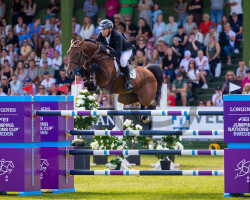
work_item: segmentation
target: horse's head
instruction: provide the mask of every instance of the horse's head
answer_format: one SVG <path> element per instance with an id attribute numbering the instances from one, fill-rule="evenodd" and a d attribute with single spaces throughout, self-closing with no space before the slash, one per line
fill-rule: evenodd
<path id="1" fill-rule="evenodd" d="M 79 41 L 75 41 L 71 40 L 71 45 L 67 53 L 68 55 L 67 75 L 69 78 L 73 78 L 75 75 L 75 68 L 77 68 L 81 67 L 84 63 L 84 55 L 83 44 L 85 40 Z"/>

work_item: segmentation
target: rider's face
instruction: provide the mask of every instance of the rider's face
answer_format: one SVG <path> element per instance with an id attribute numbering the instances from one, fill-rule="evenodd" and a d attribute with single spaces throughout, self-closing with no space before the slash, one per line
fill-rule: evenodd
<path id="1" fill-rule="evenodd" d="M 110 33 L 110 29 L 101 29 L 102 36 L 104 37 L 108 37 L 109 33 Z"/>

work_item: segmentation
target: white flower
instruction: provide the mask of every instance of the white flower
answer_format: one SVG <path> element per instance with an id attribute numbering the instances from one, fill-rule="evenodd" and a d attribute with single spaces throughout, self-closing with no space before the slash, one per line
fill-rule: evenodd
<path id="1" fill-rule="evenodd" d="M 124 140 L 123 142 L 123 146 L 126 146 L 126 142 Z"/>
<path id="2" fill-rule="evenodd" d="M 76 102 L 78 103 L 76 104 L 84 104 L 86 102 L 82 99 L 78 99 Z"/>
<path id="3" fill-rule="evenodd" d="M 85 99 L 85 95 L 79 95 L 78 98 L 81 99 Z"/>
<path id="4" fill-rule="evenodd" d="M 128 129 L 124 129 L 127 130 L 131 131 L 134 130 L 130 127 L 126 128 Z"/>
<path id="5" fill-rule="evenodd" d="M 163 150 L 163 147 L 160 145 L 158 145 L 156 149 L 157 150 Z"/>
<path id="6" fill-rule="evenodd" d="M 85 90 L 81 90 L 80 93 L 87 94 L 85 93 L 89 93 L 87 89 L 83 89 Z"/>
<path id="7" fill-rule="evenodd" d="M 96 142 L 92 142 L 90 145 L 93 150 L 97 150 L 99 146 L 98 141 L 94 141 Z"/>
<path id="8" fill-rule="evenodd" d="M 132 120 L 126 119 L 123 124 L 123 125 L 128 127 L 132 125 Z"/>
<path id="9" fill-rule="evenodd" d="M 117 150 L 123 150 L 123 146 L 121 146 L 123 145 L 119 146 L 118 145 Z"/>
<path id="10" fill-rule="evenodd" d="M 85 110 L 85 107 L 83 106 L 80 107 L 79 105 L 78 108 L 75 110 Z M 80 116 L 83 118 L 85 118 L 85 116 Z"/>
<path id="11" fill-rule="evenodd" d="M 164 150 L 168 150 L 170 149 L 165 147 Z"/>
<path id="12" fill-rule="evenodd" d="M 178 150 L 183 150 L 184 149 L 183 145 L 179 142 L 177 142 L 176 145 Z"/>
<path id="13" fill-rule="evenodd" d="M 149 150 L 153 150 L 154 149 L 153 146 L 155 145 L 149 144 Z"/>
<path id="14" fill-rule="evenodd" d="M 141 125 L 137 124 L 135 127 L 136 130 L 143 130 L 143 127 Z"/>
<path id="15" fill-rule="evenodd" d="M 116 169 L 117 165 L 118 164 L 107 163 L 106 165 L 109 169 L 113 170 Z"/>
<path id="16" fill-rule="evenodd" d="M 113 149 L 115 145 L 113 142 L 111 145 L 111 149 Z"/>

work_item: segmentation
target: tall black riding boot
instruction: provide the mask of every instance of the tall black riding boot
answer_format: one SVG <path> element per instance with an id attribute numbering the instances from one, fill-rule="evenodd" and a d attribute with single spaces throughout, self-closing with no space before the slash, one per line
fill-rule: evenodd
<path id="1" fill-rule="evenodd" d="M 121 70 L 124 75 L 125 79 L 125 89 L 128 91 L 132 91 L 134 88 L 134 86 L 130 80 L 130 75 L 128 66 L 124 67 L 121 67 Z"/>

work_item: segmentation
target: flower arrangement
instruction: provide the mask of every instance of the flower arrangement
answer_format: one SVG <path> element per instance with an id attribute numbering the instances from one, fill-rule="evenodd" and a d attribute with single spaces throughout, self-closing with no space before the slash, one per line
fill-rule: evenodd
<path id="1" fill-rule="evenodd" d="M 86 89 L 80 91 L 78 96 L 75 101 L 76 110 L 96 110 L 99 108 L 99 104 L 95 101 L 97 100 L 96 94 L 93 94 L 93 95 Z M 93 116 L 75 116 L 74 119 L 74 128 L 78 130 L 86 130 L 91 126 L 93 125 L 93 122 L 95 122 L 99 119 L 97 117 Z"/>

